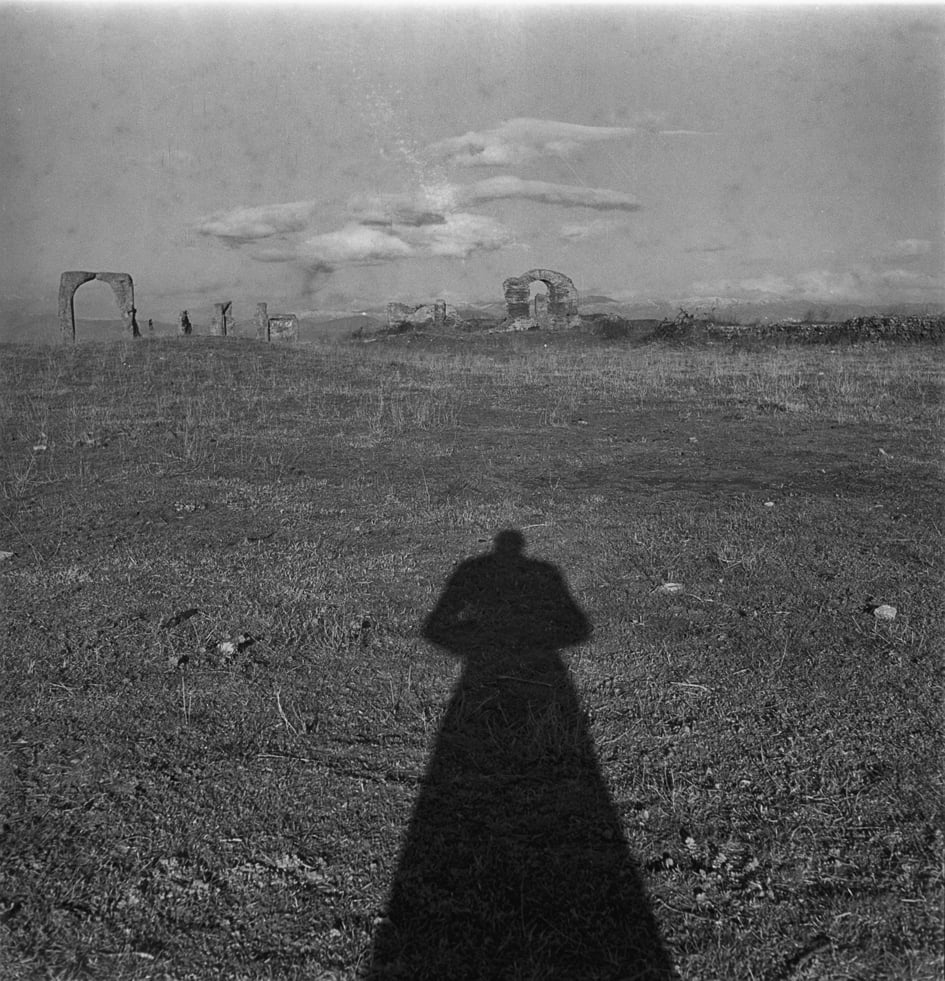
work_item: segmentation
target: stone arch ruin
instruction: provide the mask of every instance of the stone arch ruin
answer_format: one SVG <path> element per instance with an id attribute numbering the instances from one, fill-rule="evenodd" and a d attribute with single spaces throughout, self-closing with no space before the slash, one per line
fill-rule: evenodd
<path id="1" fill-rule="evenodd" d="M 70 339 L 74 344 L 76 339 L 75 328 L 74 295 L 79 286 L 94 279 L 107 283 L 113 289 L 123 322 L 123 328 L 133 337 L 140 337 L 135 315 L 133 280 L 128 273 L 72 271 L 68 271 L 61 274 L 59 293 L 59 321 L 61 333 L 64 340 Z"/>
<path id="2" fill-rule="evenodd" d="M 509 330 L 525 330 L 547 327 L 552 329 L 579 326 L 577 291 L 569 277 L 555 271 L 544 269 L 534 269 L 520 276 L 506 279 L 503 286 L 507 309 L 507 325 Z M 530 302 L 530 285 L 537 280 L 543 283 L 548 287 L 547 303 L 543 314 L 537 304 L 534 310 Z"/>

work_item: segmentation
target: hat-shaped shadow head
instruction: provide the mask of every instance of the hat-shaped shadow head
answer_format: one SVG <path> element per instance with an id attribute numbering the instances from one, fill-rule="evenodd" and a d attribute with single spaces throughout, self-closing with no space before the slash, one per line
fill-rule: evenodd
<path id="1" fill-rule="evenodd" d="M 424 627 L 424 636 L 459 656 L 481 661 L 486 654 L 510 650 L 539 652 L 579 643 L 589 637 L 589 626 L 583 613 L 571 597 L 561 574 L 552 564 L 523 556 L 525 538 L 518 530 L 506 529 L 495 535 L 492 551 L 465 560 L 456 567 Z"/>
<path id="2" fill-rule="evenodd" d="M 525 540 L 523 535 L 519 531 L 512 529 L 508 529 L 500 532 L 495 536 L 493 544 L 495 553 L 499 555 L 511 557 L 520 555 L 524 551 Z"/>

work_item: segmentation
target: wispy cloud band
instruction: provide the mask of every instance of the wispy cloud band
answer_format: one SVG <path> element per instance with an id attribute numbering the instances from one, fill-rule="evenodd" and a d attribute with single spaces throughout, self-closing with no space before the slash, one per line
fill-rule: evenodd
<path id="1" fill-rule="evenodd" d="M 311 200 L 287 203 L 257 206 L 241 206 L 212 214 L 201 219 L 195 227 L 199 233 L 225 240 L 250 241 L 281 234 L 301 231 L 308 227 L 319 203 Z"/>
<path id="2" fill-rule="evenodd" d="M 639 126 L 625 127 L 592 126 L 525 117 L 508 119 L 494 128 L 470 132 L 436 142 L 429 149 L 430 153 L 448 163 L 459 166 L 512 166 L 530 162 L 543 157 L 566 157 L 588 144 L 624 139 L 642 133 L 678 136 L 713 135 L 693 130 L 661 130 L 654 117 Z"/>
<path id="3" fill-rule="evenodd" d="M 312 236 L 289 246 L 260 249 L 252 253 L 252 257 L 263 262 L 295 262 L 307 269 L 330 271 L 346 265 L 373 265 L 399 259 L 431 257 L 465 258 L 474 252 L 495 250 L 508 243 L 512 236 L 502 224 L 490 218 L 464 213 L 455 213 L 443 217 L 441 222 L 422 224 L 391 224 L 384 228 L 353 222 L 336 231 Z"/>

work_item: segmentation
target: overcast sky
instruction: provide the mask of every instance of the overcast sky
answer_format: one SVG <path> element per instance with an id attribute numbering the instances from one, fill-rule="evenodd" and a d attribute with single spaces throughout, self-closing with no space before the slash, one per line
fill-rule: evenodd
<path id="1" fill-rule="evenodd" d="M 0 298 L 54 312 L 59 275 L 68 268 L 131 272 L 141 314 L 171 321 L 183 307 L 200 309 L 225 298 L 247 309 L 266 299 L 273 309 L 345 310 L 396 300 L 500 300 L 502 279 L 541 266 L 569 274 L 579 289 L 622 299 L 783 298 L 880 303 L 945 301 L 943 222 L 945 209 L 945 6 L 730 7 L 458 6 L 305 6 L 21 5 L 0 1 Z"/>

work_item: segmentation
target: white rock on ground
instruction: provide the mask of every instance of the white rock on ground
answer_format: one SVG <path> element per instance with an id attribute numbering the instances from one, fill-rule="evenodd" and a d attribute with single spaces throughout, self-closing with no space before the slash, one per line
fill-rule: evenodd
<path id="1" fill-rule="evenodd" d="M 662 584 L 657 588 L 657 592 L 663 594 L 674 594 L 682 592 L 684 588 L 683 584 L 671 582 L 667 582 Z"/>

